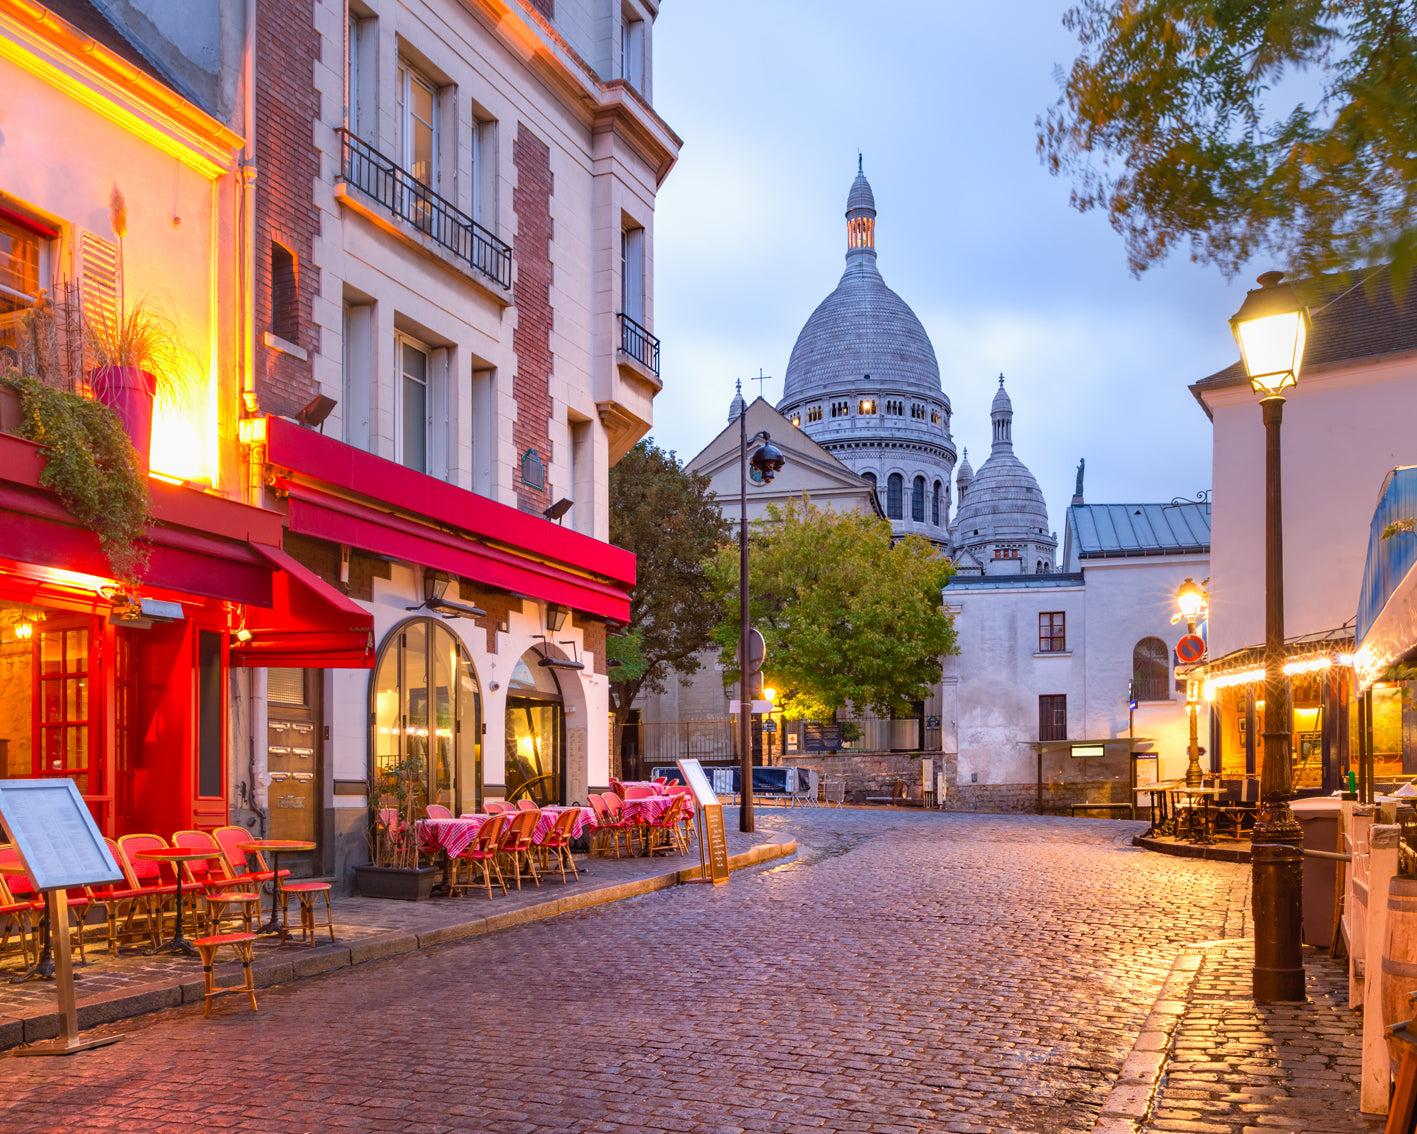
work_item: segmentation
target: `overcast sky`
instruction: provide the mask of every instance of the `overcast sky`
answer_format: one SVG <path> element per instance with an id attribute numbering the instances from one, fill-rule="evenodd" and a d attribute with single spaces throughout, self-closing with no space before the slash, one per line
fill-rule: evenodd
<path id="1" fill-rule="evenodd" d="M 1078 214 L 1068 203 L 1070 184 L 1047 174 L 1035 154 L 1035 117 L 1057 99 L 1055 68 L 1071 64 L 1076 43 L 1061 24 L 1061 0 L 1015 0 L 994 4 L 907 0 L 884 6 L 826 0 L 667 0 L 654 29 L 654 104 L 685 142 L 680 159 L 658 196 L 655 225 L 655 331 L 662 340 L 663 391 L 656 400 L 653 438 L 685 459 L 695 454 L 724 426 L 735 378 L 767 373 L 765 396 L 776 405 L 791 347 L 810 312 L 835 286 L 845 263 L 845 200 L 860 148 L 876 200 L 878 265 L 887 284 L 913 308 L 931 337 L 953 413 L 952 436 L 978 469 L 989 450 L 988 406 L 1002 371 L 1014 402 L 1014 449 L 1038 478 L 1060 539 L 1078 458 L 1087 458 L 1086 497 L 1091 503 L 1165 501 L 1210 487 L 1210 428 L 1186 386 L 1237 359 L 1226 320 L 1237 309 L 1252 272 L 1233 284 L 1181 254 L 1136 280 L 1128 272 L 1123 244 L 1102 214 Z"/>

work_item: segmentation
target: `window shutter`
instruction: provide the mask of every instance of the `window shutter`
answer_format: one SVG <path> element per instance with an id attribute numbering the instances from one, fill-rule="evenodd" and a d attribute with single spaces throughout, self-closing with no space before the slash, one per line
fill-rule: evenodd
<path id="1" fill-rule="evenodd" d="M 117 244 L 86 230 L 79 230 L 76 246 L 74 274 L 79 287 L 80 306 L 85 319 L 116 325 L 119 315 L 119 252 Z"/>

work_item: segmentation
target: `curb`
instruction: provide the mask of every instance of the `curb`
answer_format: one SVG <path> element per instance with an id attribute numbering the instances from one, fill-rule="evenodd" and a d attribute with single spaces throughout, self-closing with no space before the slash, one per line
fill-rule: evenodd
<path id="1" fill-rule="evenodd" d="M 696 864 L 676 871 L 541 902 L 521 909 L 492 914 L 420 933 L 394 930 L 341 947 L 337 942 L 298 956 L 260 959 L 252 967 L 255 987 L 265 988 L 520 925 L 671 888 L 698 880 L 702 868 Z M 197 979 L 150 984 L 86 998 L 76 1007 L 80 1031 L 166 1008 L 203 1002 L 204 986 L 198 970 Z M 57 1011 L 28 1017 L 0 1019 L 0 1050 L 58 1037 L 59 1019 Z M 781 836 L 729 857 L 730 874 L 797 853 L 796 839 Z"/>
<path id="2" fill-rule="evenodd" d="M 1178 857 L 1237 863 L 1248 863 L 1252 860 L 1250 850 L 1222 846 L 1167 842 L 1138 835 L 1132 838 L 1132 845 L 1157 853 Z"/>
<path id="3" fill-rule="evenodd" d="M 1204 955 L 1211 951 L 1242 944 L 1244 939 L 1192 943 L 1182 947 L 1154 1004 L 1103 1105 L 1091 1134 L 1137 1134 L 1149 1114 L 1171 1052 L 1177 1026 L 1188 1006 Z"/>

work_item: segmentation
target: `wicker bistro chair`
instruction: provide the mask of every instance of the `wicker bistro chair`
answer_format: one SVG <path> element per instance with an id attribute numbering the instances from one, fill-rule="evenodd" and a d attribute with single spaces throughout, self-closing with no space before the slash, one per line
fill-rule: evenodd
<path id="1" fill-rule="evenodd" d="M 516 802 L 516 809 L 520 811 L 525 811 L 534 810 L 539 811 L 539 807 L 533 800 L 524 798 Z"/>
<path id="2" fill-rule="evenodd" d="M 164 918 L 168 910 L 175 910 L 176 890 L 176 873 L 174 865 L 145 860 L 137 857 L 139 851 L 170 849 L 166 840 L 155 834 L 126 834 L 117 839 L 118 865 L 123 869 L 130 888 L 139 891 L 154 949 L 161 942 Z M 189 893 L 184 890 L 184 900 L 191 898 L 195 910 L 197 894 L 195 890 Z"/>
<path id="3" fill-rule="evenodd" d="M 260 895 L 247 882 L 234 876 L 215 839 L 208 831 L 189 830 L 176 832 L 173 837 L 174 846 L 197 850 L 211 850 L 211 858 L 181 864 L 194 891 L 200 891 L 204 904 L 209 935 L 220 935 L 222 921 L 231 916 L 239 917 L 243 932 L 251 932 L 254 918 L 259 914 Z"/>
<path id="4" fill-rule="evenodd" d="M 650 788 L 641 786 L 633 786 L 625 788 L 625 793 L 622 798 L 625 799 L 634 799 L 649 798 L 658 794 Z"/>
<path id="5" fill-rule="evenodd" d="M 512 812 L 518 809 L 504 801 L 493 801 L 485 804 L 485 810 L 487 814 L 495 814 Z"/>
<path id="6" fill-rule="evenodd" d="M 1217 798 L 1211 810 L 1217 835 L 1223 827 L 1228 826 L 1236 839 L 1246 836 L 1246 818 L 1252 828 L 1256 816 L 1259 793 L 1259 777 L 1244 777 L 1233 779 L 1221 779 L 1217 785 L 1223 789 L 1224 794 Z"/>
<path id="7" fill-rule="evenodd" d="M 535 867 L 533 836 L 540 819 L 540 809 L 519 809 L 507 822 L 500 846 L 501 853 L 506 856 L 514 873 L 517 889 L 521 890 L 522 867 L 524 863 L 531 878 L 539 888 L 540 880 Z"/>
<path id="8" fill-rule="evenodd" d="M 602 855 L 608 855 L 607 841 L 614 845 L 616 857 L 619 857 L 619 845 L 622 828 L 615 819 L 601 796 L 592 792 L 588 797 L 589 803 L 595 814 L 596 821 L 592 836 L 592 850 L 598 849 Z"/>
<path id="9" fill-rule="evenodd" d="M 623 811 L 622 798 L 612 792 L 602 793 L 601 797 L 609 812 L 615 829 L 625 832 L 627 854 L 634 854 L 633 840 L 639 838 L 643 847 L 644 843 L 642 824 L 625 816 Z"/>
<path id="10" fill-rule="evenodd" d="M 450 872 L 449 897 L 457 896 L 458 892 L 477 884 L 472 877 L 471 866 L 475 864 L 480 867 L 489 900 L 492 896 L 491 885 L 491 872 L 495 871 L 505 896 L 507 888 L 498 860 L 507 816 L 500 813 L 491 815 L 465 850 L 449 860 Z"/>
<path id="11" fill-rule="evenodd" d="M 37 938 L 38 920 L 44 916 L 46 904 L 44 896 L 34 890 L 29 876 L 25 872 L 0 876 L 7 883 L 0 893 L 0 900 L 5 907 L 18 906 L 27 911 L 30 932 Z M 81 963 L 87 964 L 84 928 L 90 901 L 87 889 L 80 887 L 66 890 L 67 903 L 72 914 L 71 923 Z M 19 863 L 19 854 L 12 844 L 0 848 L 0 861 L 8 865 Z"/>
<path id="12" fill-rule="evenodd" d="M 647 824 L 649 840 L 648 847 L 650 855 L 659 851 L 675 851 L 682 856 L 686 853 L 688 844 L 682 829 L 682 821 L 686 810 L 684 806 L 685 800 L 684 795 L 675 795 L 670 806 L 659 819 Z"/>
<path id="13" fill-rule="evenodd" d="M 8 947 L 12 932 L 18 931 L 18 939 L 22 959 L 26 967 L 31 963 L 31 942 L 37 931 L 35 903 L 28 901 L 18 901 L 7 888 L 4 875 L 0 875 L 0 926 L 4 926 L 0 938 L 0 953 Z"/>
<path id="14" fill-rule="evenodd" d="M 330 899 L 331 883 L 311 880 L 283 883 L 281 888 L 282 922 L 281 944 L 286 942 L 287 909 L 289 897 L 293 896 L 298 900 L 300 908 L 301 942 L 313 948 L 316 944 L 316 911 L 314 902 L 316 897 L 323 897 L 325 907 L 328 931 L 331 944 L 336 940 L 333 926 Z"/>
<path id="15" fill-rule="evenodd" d="M 447 807 L 443 805 L 434 803 L 426 804 L 425 811 L 427 819 L 441 820 L 454 818 L 452 811 Z"/>
<path id="16" fill-rule="evenodd" d="M 574 877 L 579 881 L 579 875 L 570 849 L 573 838 L 573 832 L 579 813 L 577 809 L 572 807 L 561 814 L 543 840 L 541 844 L 544 871 L 550 872 L 551 856 L 555 856 L 556 865 L 559 870 L 564 885 L 566 881 L 566 868 L 569 866 Z"/>
<path id="17" fill-rule="evenodd" d="M 254 883 L 258 884 L 272 881 L 275 875 L 267 866 L 260 852 L 250 852 L 257 862 L 256 870 L 249 870 L 247 864 L 247 852 L 240 850 L 241 844 L 253 841 L 252 833 L 240 826 L 225 826 L 217 829 L 213 834 L 221 850 L 233 879 L 244 885 Z M 289 877 L 289 869 L 282 869 L 279 874 L 282 880 Z"/>

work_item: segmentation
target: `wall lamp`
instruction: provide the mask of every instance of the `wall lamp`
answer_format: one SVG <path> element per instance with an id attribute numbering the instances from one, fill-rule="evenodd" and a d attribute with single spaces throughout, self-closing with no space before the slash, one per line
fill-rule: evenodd
<path id="1" fill-rule="evenodd" d="M 445 597 L 452 578 L 447 572 L 430 568 L 424 570 L 423 583 L 424 598 L 422 603 L 406 608 L 410 610 L 429 609 L 447 619 L 462 617 L 475 619 L 486 615 L 486 611 L 474 605 L 464 603 Z"/>

